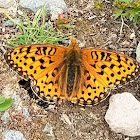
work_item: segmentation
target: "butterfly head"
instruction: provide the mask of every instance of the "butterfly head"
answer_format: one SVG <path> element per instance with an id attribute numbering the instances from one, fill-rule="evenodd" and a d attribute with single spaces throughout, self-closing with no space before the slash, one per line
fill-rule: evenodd
<path id="1" fill-rule="evenodd" d="M 77 43 L 76 38 L 72 38 L 71 42 L 68 47 L 68 48 L 77 50 L 79 48 Z"/>
<path id="2" fill-rule="evenodd" d="M 65 53 L 65 56 L 67 60 L 68 65 L 69 64 L 74 63 L 78 63 L 79 65 L 79 61 L 81 57 L 80 56 L 80 48 L 78 46 L 78 42 L 77 44 L 76 38 L 72 38 L 71 42 L 68 47 Z"/>

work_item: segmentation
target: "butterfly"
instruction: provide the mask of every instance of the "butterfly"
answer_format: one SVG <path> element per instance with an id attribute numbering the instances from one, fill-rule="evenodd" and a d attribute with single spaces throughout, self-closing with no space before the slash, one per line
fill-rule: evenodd
<path id="1" fill-rule="evenodd" d="M 6 61 L 9 65 L 11 67 L 16 71 L 23 77 L 32 81 L 31 84 L 32 89 L 37 96 L 44 102 L 56 102 L 64 100 L 70 101 L 74 103 L 78 103 L 81 105 L 94 105 L 105 99 L 110 93 L 110 89 L 116 85 L 122 84 L 127 82 L 134 78 L 138 75 L 140 70 L 138 62 L 130 57 L 126 55 L 119 53 L 100 49 L 90 48 L 86 48 L 80 49 L 75 38 L 74 37 L 68 47 L 58 45 L 46 44 L 36 44 L 22 45 L 11 50 L 7 52 L 4 56 Z"/>

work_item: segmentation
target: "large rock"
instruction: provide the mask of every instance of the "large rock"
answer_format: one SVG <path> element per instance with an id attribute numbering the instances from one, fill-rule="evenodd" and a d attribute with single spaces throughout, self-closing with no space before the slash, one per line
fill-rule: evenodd
<path id="1" fill-rule="evenodd" d="M 59 13 L 60 14 L 61 14 L 66 12 L 67 10 L 66 4 L 65 4 L 64 0 L 20 0 L 20 1 L 19 5 L 24 8 L 26 8 L 34 12 L 34 13 L 36 12 L 46 4 L 46 12 L 52 15 L 51 18 L 52 20 L 57 18 Z"/>
<path id="2" fill-rule="evenodd" d="M 17 4 L 15 0 L 0 0 L 0 8 L 1 8 L 6 11 L 6 12 L 14 17 L 16 15 L 17 9 Z M 1 10 L 0 12 L 1 14 Z"/>
<path id="3" fill-rule="evenodd" d="M 140 102 L 130 93 L 124 92 L 124 93 L 113 95 L 110 99 L 109 109 L 108 109 L 106 114 L 105 117 L 106 122 L 108 123 L 110 128 L 117 133 L 121 133 L 125 135 L 132 136 L 139 136 L 140 134 Z"/>
<path id="4" fill-rule="evenodd" d="M 15 1 L 13 0 L 1 0 L 0 3 L 0 7 L 4 8 L 8 8 L 12 6 L 13 5 Z"/>

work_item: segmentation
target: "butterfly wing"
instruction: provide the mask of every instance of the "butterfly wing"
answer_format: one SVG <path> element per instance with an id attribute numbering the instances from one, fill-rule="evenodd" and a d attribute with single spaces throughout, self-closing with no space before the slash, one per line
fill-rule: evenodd
<path id="1" fill-rule="evenodd" d="M 67 72 L 66 63 L 65 59 L 67 59 L 67 51 L 65 47 L 56 45 L 50 45 L 46 44 L 44 45 L 25 45 L 17 47 L 10 51 L 5 54 L 5 58 L 10 67 L 14 68 L 20 75 L 32 80 L 32 88 L 39 98 L 40 98 L 44 101 L 57 101 L 66 98 L 70 101 L 74 102 L 78 102 L 83 105 L 89 105 L 96 104 L 104 99 L 109 95 L 109 90 L 115 85 L 129 81 L 138 75 L 139 69 L 139 65 L 136 61 L 129 57 L 123 54 L 104 50 L 92 49 L 84 49 L 78 50 L 78 54 L 80 51 L 80 56 L 79 61 L 81 58 L 81 63 L 76 71 L 75 77 L 75 81 L 73 91 L 70 97 L 67 97 L 66 89 L 67 87 L 67 76 L 68 78 Z M 74 49 L 74 43 L 71 44 L 70 50 Z"/>
<path id="2" fill-rule="evenodd" d="M 60 74 L 63 69 L 64 65 L 64 53 L 66 49 L 66 47 L 55 45 L 43 44 L 45 45 L 23 45 L 15 48 L 11 50 L 4 55 L 5 59 L 9 65 L 11 67 L 16 71 L 22 76 L 23 76 L 32 80 L 32 89 L 34 90 L 38 97 L 45 101 L 51 100 L 56 101 L 60 99 L 62 94 L 62 96 L 65 96 L 61 93 L 59 84 L 60 80 Z"/>
<path id="3" fill-rule="evenodd" d="M 109 94 L 109 90 L 115 85 L 117 85 L 121 83 L 125 83 L 129 81 L 138 75 L 139 69 L 140 71 L 139 65 L 136 61 L 129 57 L 123 54 L 110 51 L 94 49 L 81 49 L 82 62 L 81 67 L 81 77 L 79 86 L 79 90 L 77 94 L 78 103 L 86 105 L 96 104 L 106 98 Z"/>

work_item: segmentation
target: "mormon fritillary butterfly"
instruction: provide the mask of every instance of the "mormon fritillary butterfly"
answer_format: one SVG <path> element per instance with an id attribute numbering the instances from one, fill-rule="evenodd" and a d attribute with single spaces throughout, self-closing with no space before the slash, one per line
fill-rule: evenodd
<path id="1" fill-rule="evenodd" d="M 139 64 L 134 60 L 126 55 L 120 53 L 98 49 L 90 48 L 85 48 L 81 49 L 79 48 L 75 38 L 73 38 L 68 48 L 63 46 L 46 44 L 36 45 L 23 45 L 15 48 L 11 50 L 5 54 L 5 58 L 10 67 L 11 67 L 15 70 L 21 75 L 25 77 L 31 79 L 32 83 L 31 86 L 34 91 L 43 101 L 47 102 L 51 101 L 55 102 L 60 101 L 63 99 L 76 103 L 84 105 L 91 105 L 96 104 L 104 99 L 109 95 L 109 91 L 114 85 L 118 85 L 122 83 L 129 81 L 138 75 L 139 69 Z"/>

